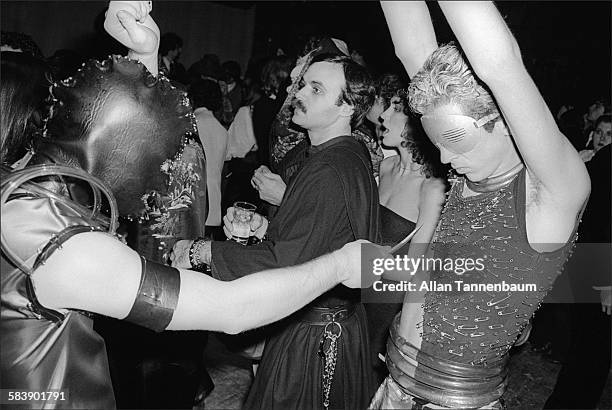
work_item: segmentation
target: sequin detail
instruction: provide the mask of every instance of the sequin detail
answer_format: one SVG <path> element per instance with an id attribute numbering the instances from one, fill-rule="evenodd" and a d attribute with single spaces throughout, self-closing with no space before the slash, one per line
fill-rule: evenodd
<path id="1" fill-rule="evenodd" d="M 576 238 L 575 231 L 569 242 L 556 251 L 541 253 L 530 248 L 524 226 L 524 187 L 524 170 L 508 185 L 494 192 L 467 198 L 461 196 L 465 183 L 462 178 L 454 183 L 436 231 L 433 247 L 436 258 L 483 258 L 484 271 L 472 270 L 459 275 L 452 271 L 438 270 L 432 272 L 430 279 L 441 284 L 453 284 L 451 292 L 426 292 L 424 304 L 424 319 L 421 325 L 423 341 L 422 350 L 437 357 L 473 365 L 484 365 L 506 354 L 540 305 L 567 261 Z M 469 291 L 458 289 L 457 280 L 467 284 L 504 283 L 511 284 L 535 284 L 538 290 L 531 292 L 507 292 Z"/>

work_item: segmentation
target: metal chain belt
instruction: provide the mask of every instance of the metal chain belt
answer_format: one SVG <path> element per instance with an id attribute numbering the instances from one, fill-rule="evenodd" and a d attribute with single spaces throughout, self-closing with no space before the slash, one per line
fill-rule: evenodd
<path id="1" fill-rule="evenodd" d="M 324 329 L 324 333 L 321 339 L 318 353 L 324 362 L 324 367 L 322 384 L 323 398 L 323 405 L 325 409 L 329 408 L 330 401 L 329 399 L 338 356 L 338 340 L 343 332 L 340 323 L 336 322 L 334 317 L 331 322 L 327 323 Z M 337 326 L 337 333 L 333 332 Z"/>

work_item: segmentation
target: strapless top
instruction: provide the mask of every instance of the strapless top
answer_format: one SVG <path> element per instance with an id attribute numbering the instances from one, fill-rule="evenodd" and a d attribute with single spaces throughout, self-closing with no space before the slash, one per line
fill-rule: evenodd
<path id="1" fill-rule="evenodd" d="M 416 223 L 409 220 L 401 216 L 383 205 L 379 205 L 380 223 L 380 244 L 392 246 L 404 239 L 407 235 L 415 229 Z"/>

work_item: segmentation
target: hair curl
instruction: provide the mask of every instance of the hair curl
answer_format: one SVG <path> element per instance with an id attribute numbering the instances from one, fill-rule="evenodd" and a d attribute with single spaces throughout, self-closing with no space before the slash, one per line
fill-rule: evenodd
<path id="1" fill-rule="evenodd" d="M 420 122 L 410 110 L 408 102 L 409 98 L 407 92 L 403 89 L 397 91 L 394 96 L 400 97 L 403 108 L 403 112 L 408 118 L 401 135 L 402 139 L 401 146 L 407 149 L 411 154 L 413 161 L 421 165 L 423 174 L 427 177 L 444 178 L 448 171 L 448 166 L 441 164 L 439 150 L 432 143 L 427 136 Z"/>
<path id="2" fill-rule="evenodd" d="M 339 99 L 339 105 L 344 102 L 353 107 L 354 111 L 351 120 L 351 126 L 354 130 L 362 123 L 363 119 L 374 103 L 375 95 L 375 90 L 373 81 L 367 69 L 359 65 L 349 57 L 343 55 L 339 56 L 334 54 L 321 54 L 312 59 L 312 63 L 321 62 L 326 62 L 338 64 L 342 66 L 345 78 L 345 85 L 342 89 Z"/>
<path id="3" fill-rule="evenodd" d="M 390 102 L 393 96 L 398 95 L 398 91 L 405 89 L 408 83 L 400 76 L 396 74 L 392 73 L 386 73 L 379 77 L 376 82 L 375 86 L 376 90 L 376 96 L 382 98 L 385 111 L 390 106 Z"/>
<path id="4" fill-rule="evenodd" d="M 1 131 L 0 162 L 4 164 L 11 164 L 24 155 L 35 139 L 42 135 L 43 121 L 46 110 L 46 100 L 49 94 L 48 89 L 51 83 L 50 78 L 50 71 L 47 65 L 41 60 L 25 53 L 7 52 L 2 52 L 1 64 L 2 68 L 2 80 L 0 84 L 0 127 Z"/>
<path id="5" fill-rule="evenodd" d="M 461 52 L 452 42 L 440 47 L 430 55 L 419 72 L 412 78 L 408 91 L 410 109 L 419 114 L 423 114 L 432 108 L 448 104 L 457 104 L 465 115 L 478 119 L 494 113 L 501 114 L 490 91 L 480 80 L 476 78 Z M 501 116 L 495 121 L 491 121 L 483 126 L 489 133 L 493 130 L 496 121 L 502 120 Z"/>

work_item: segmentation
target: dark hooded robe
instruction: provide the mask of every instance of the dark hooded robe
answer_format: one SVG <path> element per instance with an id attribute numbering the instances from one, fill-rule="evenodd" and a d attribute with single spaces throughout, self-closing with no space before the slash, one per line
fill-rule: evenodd
<path id="1" fill-rule="evenodd" d="M 309 148 L 305 164 L 289 182 L 279 209 L 268 230 L 269 240 L 253 246 L 246 247 L 231 241 L 212 243 L 212 263 L 213 277 L 228 281 L 261 270 L 299 264 L 341 248 L 345 244 L 360 238 L 375 241 L 378 231 L 378 192 L 371 170 L 370 159 L 362 145 L 350 136 L 342 136 Z M 328 308 L 347 307 L 352 315 L 343 323 L 337 362 L 330 395 L 331 401 L 330 408 L 366 408 L 374 388 L 372 379 L 368 337 L 364 312 L 359 300 L 360 292 L 338 285 L 301 310 L 270 328 L 272 336 L 267 340 L 261 363 L 244 408 L 263 409 L 301 409 L 322 407 L 322 360 L 318 353 L 325 325 L 312 324 L 313 311 L 320 307 Z"/>

